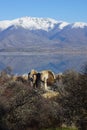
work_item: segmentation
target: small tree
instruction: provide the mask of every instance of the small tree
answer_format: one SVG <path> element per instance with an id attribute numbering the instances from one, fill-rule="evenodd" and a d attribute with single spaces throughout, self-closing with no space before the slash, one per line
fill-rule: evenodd
<path id="1" fill-rule="evenodd" d="M 7 66 L 3 71 L 5 73 L 11 75 L 12 73 L 12 67 L 11 66 Z"/>

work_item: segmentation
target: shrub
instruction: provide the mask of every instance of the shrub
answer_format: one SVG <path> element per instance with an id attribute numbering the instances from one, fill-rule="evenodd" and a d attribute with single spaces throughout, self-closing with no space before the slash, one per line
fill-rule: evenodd
<path id="1" fill-rule="evenodd" d="M 87 122 L 87 75 L 85 73 L 81 74 L 75 73 L 77 72 L 67 71 L 69 72 L 65 73 L 64 86 L 64 90 L 62 96 L 60 96 L 59 100 L 62 111 L 62 115 L 63 119 L 64 122 L 70 124 L 73 122 L 77 125 L 78 129 L 83 130 L 83 129 L 86 130 L 87 128 L 87 124 L 86 126 Z"/>
<path id="2" fill-rule="evenodd" d="M 35 127 L 37 129 L 46 127 L 46 128 L 50 126 L 55 126 L 60 124 L 60 118 L 58 110 L 58 105 L 55 101 L 44 98 L 40 92 L 40 91 L 33 89 L 28 86 L 27 86 L 21 82 L 17 81 L 11 81 L 13 80 L 6 82 L 4 85 L 4 89 L 1 95 L 0 96 L 0 109 L 2 113 L 1 118 L 0 116 L 1 123 L 1 127 L 5 129 L 12 130 L 23 130 L 27 128 L 31 128 Z"/>

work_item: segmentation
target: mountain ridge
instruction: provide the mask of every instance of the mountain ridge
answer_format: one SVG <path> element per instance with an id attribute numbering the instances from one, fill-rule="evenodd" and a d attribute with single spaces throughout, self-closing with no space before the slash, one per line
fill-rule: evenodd
<path id="1" fill-rule="evenodd" d="M 74 23 L 69 23 L 61 21 L 54 20 L 49 18 L 48 19 L 40 18 L 36 18 L 24 17 L 11 21 L 1 21 L 0 24 L 0 68 L 1 70 L 8 66 L 12 67 L 14 71 L 14 73 L 26 73 L 30 71 L 33 68 L 39 71 L 45 69 L 50 69 L 55 72 L 61 72 L 66 70 L 70 68 L 75 68 L 76 70 L 80 70 L 81 65 L 86 62 L 87 56 L 87 23 L 78 22 Z"/>
<path id="2" fill-rule="evenodd" d="M 65 22 L 59 21 L 49 18 L 45 18 L 27 17 L 21 17 L 23 18 L 19 18 L 12 20 L 0 21 L 0 47 L 1 51 L 4 47 L 4 49 L 9 48 L 31 48 L 29 47 L 37 48 L 37 47 L 42 48 L 46 48 L 50 49 L 53 48 L 57 49 L 55 48 L 61 49 L 59 48 L 78 49 L 85 49 L 85 46 L 87 49 L 87 23 L 79 22 L 78 22 L 72 24 Z"/>
<path id="3" fill-rule="evenodd" d="M 55 26 L 55 25 L 59 25 L 58 26 L 59 29 L 63 29 L 65 27 L 69 25 L 73 27 L 71 28 L 79 28 L 77 27 L 81 28 L 85 28 L 83 27 L 87 26 L 87 23 L 83 22 L 78 22 L 70 23 L 63 21 L 58 21 L 54 19 L 50 18 L 43 18 L 33 17 L 29 17 L 25 16 L 27 17 L 23 17 L 11 20 L 6 20 L 0 21 L 0 28 L 3 30 L 13 25 L 16 27 L 18 26 L 23 27 L 23 28 L 32 30 L 36 29 L 40 29 L 48 31 L 52 30 Z"/>

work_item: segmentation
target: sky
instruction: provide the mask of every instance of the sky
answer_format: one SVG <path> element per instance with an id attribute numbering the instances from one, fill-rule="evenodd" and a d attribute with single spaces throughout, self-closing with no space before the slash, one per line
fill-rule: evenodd
<path id="1" fill-rule="evenodd" d="M 51 18 L 55 19 L 60 21 L 60 20 L 72 23 L 75 22 L 87 22 L 87 0 L 0 0 L 0 21 L 3 20 L 11 20 L 13 19 L 27 16 L 32 17 L 36 17 Z"/>

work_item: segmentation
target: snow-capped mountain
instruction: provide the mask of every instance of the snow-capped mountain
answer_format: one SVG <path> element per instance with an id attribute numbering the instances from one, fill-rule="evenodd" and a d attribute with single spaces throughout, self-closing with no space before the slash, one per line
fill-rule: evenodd
<path id="1" fill-rule="evenodd" d="M 35 30 L 40 29 L 48 31 L 48 30 L 53 28 L 55 24 L 59 23 L 56 21 L 56 20 L 48 18 L 38 18 L 32 17 L 34 18 L 30 17 L 23 17 L 21 18 L 16 19 L 9 21 L 10 20 L 2 21 L 0 23 L 0 28 L 3 30 L 13 25 L 17 28 L 18 27 L 23 27 L 24 29 Z"/>
<path id="2" fill-rule="evenodd" d="M 77 23 L 72 24 L 72 28 L 82 28 L 87 27 L 87 23 L 79 22 L 75 22 Z"/>
<path id="3" fill-rule="evenodd" d="M 59 29 L 63 29 L 65 26 L 69 25 L 69 23 L 55 20 L 50 18 L 43 18 L 29 17 L 21 17 L 23 18 L 13 19 L 15 20 L 10 20 L 0 21 L 0 30 L 2 30 L 2 31 L 6 29 L 7 28 L 8 28 L 13 25 L 15 26 L 15 28 L 21 27 L 25 29 L 32 30 L 39 30 L 50 31 L 56 27 Z"/>
<path id="4" fill-rule="evenodd" d="M 54 47 L 52 46 L 61 47 L 70 47 L 68 48 L 75 47 L 79 48 L 83 47 L 87 47 L 87 23 L 80 22 L 70 23 L 62 21 L 58 21 L 50 18 L 45 18 L 27 17 L 21 17 L 23 18 L 19 18 L 12 20 L 8 20 L 0 21 L 0 48 L 7 48 L 11 47 L 22 48 L 23 47 L 27 48 L 31 46 L 38 46 L 43 47 L 47 46 Z"/>
<path id="5" fill-rule="evenodd" d="M 83 27 L 87 26 L 87 23 L 79 22 L 78 22 L 71 24 L 67 22 L 59 21 L 49 18 L 43 18 L 29 17 L 21 17 L 23 18 L 19 18 L 12 20 L 10 20 L 0 21 L 0 29 L 3 30 L 13 25 L 17 28 L 18 27 L 23 27 L 24 29 L 35 30 L 39 29 L 38 30 L 40 29 L 42 30 L 49 31 L 56 27 L 57 25 L 58 29 L 62 29 L 67 26 L 70 25 L 73 27 L 71 28 L 85 28 Z"/>
<path id="6" fill-rule="evenodd" d="M 27 72 L 33 68 L 37 69 L 35 70 L 49 69 L 53 70 L 55 72 L 63 71 L 70 68 L 75 68 L 78 70 L 82 64 L 86 61 L 87 57 L 87 23 L 80 22 L 70 23 L 63 21 L 59 21 L 49 18 L 43 18 L 27 17 L 17 18 L 19 19 L 10 20 L 0 21 L 0 69 L 2 69 L 8 66 L 8 65 L 13 67 L 15 73 L 23 73 Z M 84 52 L 85 54 L 82 53 Z"/>

